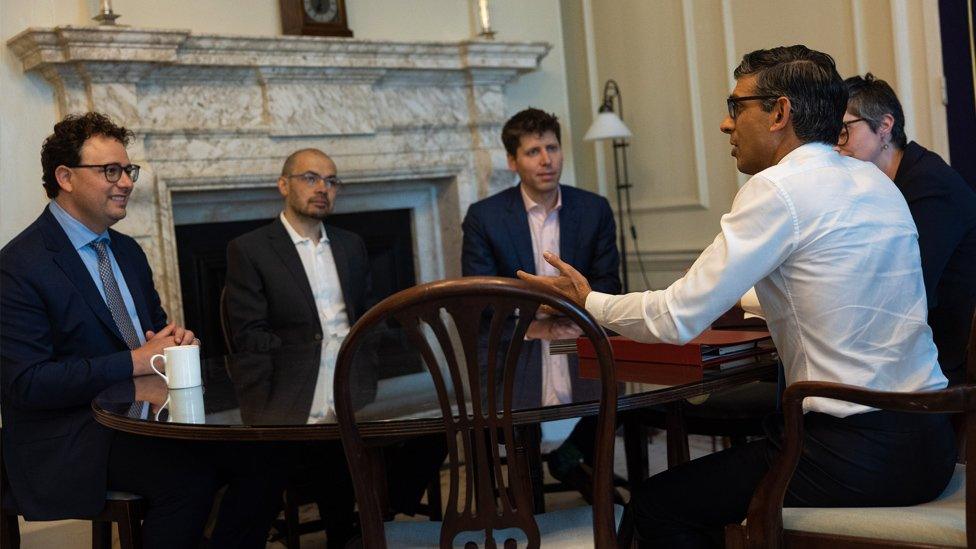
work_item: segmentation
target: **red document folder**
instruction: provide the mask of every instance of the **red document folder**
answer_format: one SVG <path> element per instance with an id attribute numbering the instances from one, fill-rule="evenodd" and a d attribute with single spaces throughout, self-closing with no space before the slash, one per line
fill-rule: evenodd
<path id="1" fill-rule="evenodd" d="M 701 380 L 705 369 L 764 356 L 774 353 L 775 349 L 769 344 L 770 338 L 768 331 L 749 331 L 707 330 L 685 345 L 637 342 L 621 336 L 613 336 L 609 338 L 614 357 L 617 380 L 661 384 L 685 383 Z M 596 378 L 598 374 L 593 346 L 587 338 L 579 338 L 577 342 L 581 377 Z"/>

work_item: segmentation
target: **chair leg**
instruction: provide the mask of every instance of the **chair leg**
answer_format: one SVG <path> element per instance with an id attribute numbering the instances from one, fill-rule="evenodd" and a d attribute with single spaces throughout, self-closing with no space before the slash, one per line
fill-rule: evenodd
<path id="1" fill-rule="evenodd" d="M 681 402 L 675 402 L 667 404 L 667 409 L 665 423 L 667 434 L 667 443 L 668 465 L 669 468 L 676 466 L 689 461 L 690 456 L 687 433 Z"/>
<path id="2" fill-rule="evenodd" d="M 440 476 L 440 470 L 434 472 L 434 474 L 426 490 L 427 496 L 427 500 L 428 514 L 431 521 L 439 521 L 443 520 L 443 507 Z"/>
<path id="3" fill-rule="evenodd" d="M 634 522 L 632 510 L 630 506 L 626 506 L 617 533 L 617 547 L 620 549 L 630 549 L 634 544 L 635 539 L 634 532 Z"/>
<path id="4" fill-rule="evenodd" d="M 142 539 L 140 513 L 134 505 L 125 505 L 117 521 L 120 545 L 121 549 L 142 549 Z"/>
<path id="5" fill-rule="evenodd" d="M 112 522 L 108 521 L 92 521 L 92 549 L 112 549 Z"/>
<path id="6" fill-rule="evenodd" d="M 299 513 L 298 505 L 293 490 L 286 489 L 284 493 L 284 509 L 286 529 L 286 544 L 289 549 L 296 549 L 300 548 L 300 525 L 298 513 Z"/>
<path id="7" fill-rule="evenodd" d="M 725 527 L 725 545 L 726 549 L 742 549 L 746 547 L 744 532 L 743 527 L 738 524 L 730 524 Z"/>
<path id="8" fill-rule="evenodd" d="M 649 476 L 648 451 L 649 440 L 646 428 L 637 415 L 630 415 L 623 420 L 624 432 L 624 443 L 629 489 L 632 495 L 638 486 Z"/>
<path id="9" fill-rule="evenodd" d="M 0 517 L 0 549 L 20 549 L 20 538 L 18 516 L 14 514 L 3 513 Z"/>
<path id="10" fill-rule="evenodd" d="M 521 426 L 515 434 L 525 455 L 529 479 L 533 497 L 533 514 L 540 514 L 545 512 L 544 474 L 543 470 L 541 448 L 541 425 L 537 424 Z"/>

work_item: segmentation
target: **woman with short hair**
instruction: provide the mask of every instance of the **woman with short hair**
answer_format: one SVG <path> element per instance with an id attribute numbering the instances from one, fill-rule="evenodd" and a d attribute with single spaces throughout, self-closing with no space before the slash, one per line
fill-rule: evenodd
<path id="1" fill-rule="evenodd" d="M 964 382 L 968 331 L 976 303 L 976 192 L 937 154 L 906 138 L 904 113 L 895 92 L 886 82 L 868 73 L 864 77 L 856 76 L 844 80 L 850 98 L 836 149 L 842 154 L 873 163 L 891 178 L 905 197 L 918 231 L 922 267 L 929 308 L 928 320 L 939 354 L 939 362 L 951 386 Z"/>

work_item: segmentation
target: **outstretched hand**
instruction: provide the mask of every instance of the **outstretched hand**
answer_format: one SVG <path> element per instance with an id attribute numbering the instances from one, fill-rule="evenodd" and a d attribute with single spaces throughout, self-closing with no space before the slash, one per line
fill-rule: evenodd
<path id="1" fill-rule="evenodd" d="M 554 292 L 564 296 L 580 306 L 585 306 L 586 298 L 592 290 L 586 278 L 575 269 L 551 252 L 545 252 L 543 256 L 547 262 L 556 268 L 562 274 L 558 276 L 542 276 L 530 274 L 519 269 L 516 274 L 520 279 L 550 292 Z"/>

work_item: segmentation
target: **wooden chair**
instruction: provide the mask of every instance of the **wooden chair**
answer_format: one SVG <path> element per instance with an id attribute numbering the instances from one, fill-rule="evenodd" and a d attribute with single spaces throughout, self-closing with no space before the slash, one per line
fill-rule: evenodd
<path id="1" fill-rule="evenodd" d="M 108 491 L 105 506 L 101 513 L 92 519 L 92 549 L 112 549 L 112 522 L 117 523 L 121 549 L 140 549 L 142 545 L 141 523 L 145 512 L 145 501 L 139 496 L 125 492 Z M 21 544 L 18 519 L 18 513 L 11 498 L 2 498 L 2 516 L 0 516 L 0 549 L 18 549 Z M 4 465 L 0 454 L 0 490 L 4 494 L 9 494 L 9 485 Z"/>
<path id="2" fill-rule="evenodd" d="M 355 484 L 365 548 L 452 546 L 455 541 L 469 548 L 482 542 L 487 548 L 516 541 L 531 548 L 586 542 L 601 548 L 616 546 L 615 521 L 623 509 L 613 507 L 611 490 L 616 389 L 610 347 L 602 330 L 584 310 L 561 297 L 536 291 L 520 280 L 490 277 L 473 277 L 435 282 L 411 288 L 391 296 L 365 314 L 352 329 L 339 353 L 335 376 L 335 404 L 342 440 Z M 597 349 L 602 384 L 592 506 L 533 516 L 533 496 L 528 470 L 527 447 L 512 419 L 512 400 L 519 354 L 527 328 L 541 305 L 548 305 L 577 323 Z M 443 522 L 383 522 L 382 505 L 376 487 L 377 455 L 362 439 L 353 410 L 350 385 L 353 363 L 372 329 L 393 318 L 423 357 L 435 387 L 448 446 L 450 488 Z M 483 318 L 489 324 L 487 347 L 478 347 Z M 487 351 L 485 371 L 479 366 L 479 352 Z M 498 453 L 502 444 L 508 457 L 506 466 Z"/>
<path id="3" fill-rule="evenodd" d="M 870 391 L 862 388 L 828 382 L 798 382 L 788 387 L 783 398 L 785 433 L 782 453 L 759 485 L 750 503 L 746 523 L 726 526 L 726 545 L 731 548 L 808 547 L 858 547 L 935 547 L 958 546 L 976 547 L 976 475 L 966 475 L 964 463 L 959 465 L 943 494 L 933 502 L 909 507 L 863 508 L 852 509 L 782 508 L 786 490 L 800 457 L 803 434 L 802 403 L 805 398 L 817 396 L 852 402 L 887 410 L 926 413 L 965 412 L 965 430 L 959 440 L 968 455 L 976 455 L 976 317 L 974 317 L 970 335 L 966 384 L 939 391 L 920 393 L 901 393 Z"/>
<path id="4" fill-rule="evenodd" d="M 219 312 L 220 326 L 226 349 L 229 354 L 234 354 L 236 351 L 236 347 L 233 342 L 232 334 L 231 334 L 229 317 L 226 302 L 226 286 L 221 288 L 221 291 L 219 299 Z"/>

